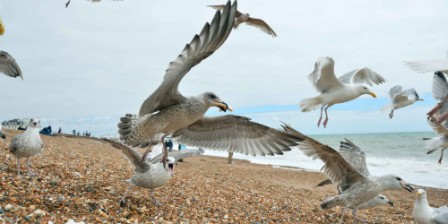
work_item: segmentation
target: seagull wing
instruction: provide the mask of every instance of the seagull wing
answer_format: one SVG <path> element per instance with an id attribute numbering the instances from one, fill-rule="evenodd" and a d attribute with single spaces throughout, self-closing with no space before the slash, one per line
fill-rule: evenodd
<path id="1" fill-rule="evenodd" d="M 359 84 L 364 83 L 373 86 L 373 84 L 377 84 L 378 85 L 385 82 L 386 81 L 381 75 L 369 68 L 366 67 L 361 69 L 357 69 L 345 74 L 342 76 L 338 78 L 341 82 L 348 84 Z"/>
<path id="2" fill-rule="evenodd" d="M 183 149 L 181 150 L 168 152 L 168 156 L 171 157 L 173 157 L 175 160 L 176 161 L 186 158 L 200 155 L 204 153 L 204 150 L 200 149 Z M 163 154 L 161 153 L 153 158 L 152 160 L 151 158 L 151 163 L 160 163 L 162 160 Z"/>
<path id="3" fill-rule="evenodd" d="M 135 149 L 124 145 L 119 142 L 104 138 L 103 138 L 99 140 L 101 140 L 107 142 L 115 148 L 120 149 L 122 152 L 134 166 L 135 167 L 135 171 L 141 173 L 145 172 L 150 169 L 150 164 L 146 161 L 141 162 L 142 156 L 140 152 L 139 152 Z"/>
<path id="4" fill-rule="evenodd" d="M 448 59 L 441 59 L 437 60 L 419 61 L 405 61 L 404 63 L 410 67 L 413 70 L 421 73 L 439 71 L 448 71 Z"/>
<path id="5" fill-rule="evenodd" d="M 365 152 L 362 150 L 352 142 L 347 139 L 344 140 L 346 141 L 342 141 L 340 147 L 339 152 L 344 159 L 351 164 L 354 169 L 355 169 L 361 174 L 365 176 L 370 176 L 366 163 Z"/>
<path id="6" fill-rule="evenodd" d="M 284 124 L 283 126 L 285 130 L 295 135 L 300 139 L 303 140 L 299 142 L 299 149 L 304 152 L 304 154 L 314 159 L 318 158 L 322 160 L 325 164 L 322 169 L 325 174 L 333 183 L 337 183 L 341 187 L 343 191 L 348 188 L 353 184 L 360 181 L 364 180 L 366 177 L 363 175 L 355 168 L 338 152 L 327 145 L 323 145 L 323 144 L 295 130 L 288 125 Z M 358 148 L 351 143 L 347 143 L 344 147 L 348 149 L 353 149 Z"/>
<path id="7" fill-rule="evenodd" d="M 441 224 L 448 223 L 448 208 L 447 206 L 443 206 L 439 208 L 435 208 L 434 211 L 435 215 L 432 217 L 431 222 L 437 224 Z"/>
<path id="8" fill-rule="evenodd" d="M 208 7 L 210 7 L 216 10 L 218 10 L 223 11 L 224 10 L 226 5 L 208 5 Z M 236 17 L 242 16 L 241 15 L 241 11 L 240 13 L 237 9 L 235 16 Z"/>
<path id="9" fill-rule="evenodd" d="M 188 44 L 177 58 L 171 62 L 167 69 L 163 81 L 156 91 L 144 101 L 140 109 L 139 116 L 143 116 L 147 114 L 153 113 L 168 106 L 178 103 L 184 100 L 184 96 L 181 95 L 178 90 L 178 86 L 183 77 L 187 74 L 189 70 L 216 51 L 225 41 L 229 35 L 234 23 L 237 4 L 236 0 L 231 6 L 229 1 L 226 5 L 222 13 L 217 11 L 211 23 L 206 23 L 199 35 L 195 35 L 192 41 Z"/>
<path id="10" fill-rule="evenodd" d="M 272 36 L 273 37 L 277 37 L 277 35 L 271 27 L 264 21 L 260 19 L 254 18 L 249 17 L 247 21 L 246 22 L 247 25 L 250 25 L 258 28 L 264 32 Z"/>
<path id="11" fill-rule="evenodd" d="M 432 88 L 432 90 L 433 98 L 440 101 L 444 99 L 448 94 L 448 82 L 445 75 L 441 72 L 436 72 L 433 77 Z"/>
<path id="12" fill-rule="evenodd" d="M 22 72 L 19 66 L 16 61 L 11 55 L 4 51 L 0 51 L 0 73 L 3 73 L 8 76 L 13 77 L 19 77 L 23 79 Z"/>
<path id="13" fill-rule="evenodd" d="M 312 82 L 314 86 L 319 92 L 323 93 L 329 90 L 330 89 L 337 88 L 343 86 L 343 83 L 335 76 L 334 72 L 335 71 L 322 73 L 322 71 L 319 67 L 317 62 L 316 61 L 314 71 L 310 74 L 308 75 L 308 79 Z"/>
<path id="14" fill-rule="evenodd" d="M 205 117 L 187 127 L 174 132 L 172 137 L 177 139 L 177 141 L 187 145 L 208 149 L 223 150 L 230 150 L 252 156 L 261 155 L 261 156 L 278 154 L 282 155 L 284 151 L 291 151 L 290 147 L 296 145 L 298 140 L 295 136 L 289 133 L 275 129 L 253 122 L 248 118 L 240 116 L 227 115 L 210 118 Z"/>
<path id="15" fill-rule="evenodd" d="M 402 91 L 402 86 L 398 85 L 397 85 L 393 87 L 392 87 L 389 92 L 390 99 L 393 100 L 395 96 L 400 94 L 403 90 Z"/>

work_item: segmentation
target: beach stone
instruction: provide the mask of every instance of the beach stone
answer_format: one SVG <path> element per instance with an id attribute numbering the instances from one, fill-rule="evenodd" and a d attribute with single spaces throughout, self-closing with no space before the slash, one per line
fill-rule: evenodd
<path id="1" fill-rule="evenodd" d="M 13 205 L 9 204 L 7 204 L 4 209 L 4 210 L 8 212 L 12 210 L 14 208 Z"/>
<path id="2" fill-rule="evenodd" d="M 33 214 L 28 214 L 30 215 L 25 216 L 25 220 L 28 221 L 34 221 L 35 218 Z"/>

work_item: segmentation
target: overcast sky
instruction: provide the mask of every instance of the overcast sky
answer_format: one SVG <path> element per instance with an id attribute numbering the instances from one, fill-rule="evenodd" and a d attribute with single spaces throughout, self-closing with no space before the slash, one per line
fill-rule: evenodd
<path id="1" fill-rule="evenodd" d="M 443 58 L 448 48 L 448 0 L 392 0 L 364 1 L 357 0 L 281 1 L 239 0 L 237 9 L 267 21 L 279 36 L 273 38 L 253 27 L 243 26 L 233 31 L 225 44 L 214 54 L 192 69 L 180 84 L 180 91 L 185 95 L 198 95 L 206 91 L 213 91 L 235 109 L 235 114 L 247 116 L 273 127 L 279 127 L 279 121 L 286 121 L 304 133 L 313 134 L 396 131 L 429 131 L 424 114 L 436 103 L 431 98 L 432 73 L 420 74 L 407 68 L 401 61 Z M 65 1 L 45 0 L 33 1 L 3 1 L 1 16 L 6 29 L 5 35 L 0 38 L 0 49 L 8 52 L 16 58 L 24 74 L 24 81 L 0 75 L 0 120 L 28 117 L 40 117 L 43 126 L 50 124 L 55 128 L 61 127 L 68 132 L 75 128 L 82 131 L 88 129 L 96 135 L 116 135 L 118 118 L 127 113 L 137 113 L 142 102 L 161 83 L 166 67 L 212 16 L 215 11 L 205 5 L 223 3 L 223 1 L 173 0 L 156 1 L 140 0 L 106 1 L 96 3 L 80 0 L 72 0 L 69 7 L 65 9 Z M 331 56 L 335 61 L 335 72 L 340 75 L 357 68 L 368 67 L 383 75 L 387 80 L 385 84 L 371 88 L 379 97 L 375 99 L 367 95 L 343 105 L 338 105 L 329 109 L 330 120 L 326 129 L 316 127 L 319 111 L 300 113 L 298 104 L 301 99 L 318 95 L 306 77 L 313 70 L 315 61 L 319 56 Z M 425 100 L 405 109 L 396 111 L 393 120 L 379 110 L 388 102 L 387 95 L 390 88 L 398 84 L 406 88 L 414 87 Z M 216 108 L 212 108 L 209 115 L 219 115 Z"/>

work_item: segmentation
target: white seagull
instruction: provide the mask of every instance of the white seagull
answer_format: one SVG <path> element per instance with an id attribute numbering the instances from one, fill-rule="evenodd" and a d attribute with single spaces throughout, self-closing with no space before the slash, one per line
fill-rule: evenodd
<path id="1" fill-rule="evenodd" d="M 414 205 L 413 214 L 414 223 L 417 224 L 447 224 L 448 222 L 448 207 L 445 205 L 438 208 L 430 207 L 427 200 L 427 195 L 426 191 L 422 189 L 418 189 L 417 192 L 417 197 L 416 201 Z"/>
<path id="2" fill-rule="evenodd" d="M 247 13 L 242 13 L 238 11 L 236 11 L 236 17 L 234 25 L 234 28 L 237 29 L 240 24 L 245 23 L 248 25 L 250 25 L 258 28 L 262 31 L 272 36 L 273 37 L 277 37 L 277 35 L 274 31 L 266 22 L 262 20 L 257 18 L 253 18 Z M 217 10 L 221 10 L 222 11 L 224 9 L 225 5 L 210 5 L 207 7 L 210 7 Z"/>
<path id="3" fill-rule="evenodd" d="M 412 193 L 413 188 L 398 176 L 392 175 L 387 175 L 376 177 L 370 176 L 365 162 L 364 152 L 348 140 L 344 144 L 346 149 L 356 151 L 356 153 L 349 153 L 357 158 L 350 159 L 354 165 L 350 164 L 342 155 L 345 151 L 338 152 L 332 148 L 317 141 L 291 128 L 293 127 L 285 126 L 300 139 L 299 148 L 306 155 L 314 159 L 319 158 L 326 164 L 322 168 L 323 172 L 332 182 L 337 184 L 341 192 L 339 195 L 325 199 L 320 205 L 322 209 L 329 209 L 336 206 L 340 206 L 351 209 L 355 222 L 357 222 L 356 213 L 360 206 L 379 195 L 383 191 L 387 190 L 404 189 Z"/>
<path id="4" fill-rule="evenodd" d="M 237 4 L 236 0 L 232 6 L 229 1 L 221 14 L 219 10 L 210 24 L 206 24 L 199 35 L 195 35 L 191 43 L 187 45 L 179 56 L 169 65 L 162 83 L 143 103 L 138 116 L 130 115 L 123 116 L 118 124 L 120 137 L 124 144 L 134 147 L 149 147 L 142 157 L 144 161 L 152 145 L 159 142 L 163 144 L 164 162 L 167 156 L 167 150 L 164 144 L 164 138 L 170 134 L 178 142 L 186 145 L 208 149 L 225 150 L 229 149 L 246 154 L 257 155 L 266 155 L 283 154 L 283 151 L 290 151 L 290 146 L 297 145 L 294 135 L 253 122 L 249 118 L 231 115 L 212 117 L 204 117 L 205 112 L 214 105 L 224 111 L 232 109 L 213 92 L 206 92 L 197 96 L 186 97 L 179 93 L 178 88 L 180 82 L 190 69 L 212 54 L 224 43 L 232 29 L 235 18 Z"/>
<path id="5" fill-rule="evenodd" d="M 427 154 L 430 154 L 440 150 L 441 152 L 440 158 L 439 158 L 438 162 L 440 165 L 443 159 L 444 151 L 448 146 L 448 122 L 439 123 L 435 117 L 433 116 L 427 118 L 427 121 L 433 130 L 438 136 L 431 138 L 423 138 L 423 140 L 427 140 L 426 144 Z"/>
<path id="6" fill-rule="evenodd" d="M 375 93 L 371 92 L 368 87 L 358 84 L 361 83 L 365 83 L 372 86 L 372 83 L 377 84 L 385 83 L 385 79 L 377 73 L 369 68 L 356 69 L 338 78 L 336 76 L 334 72 L 334 60 L 330 57 L 320 57 L 317 61 L 313 72 L 308 77 L 315 87 L 321 94 L 315 97 L 305 99 L 300 102 L 300 105 L 302 112 L 309 112 L 321 105 L 320 117 L 317 124 L 319 128 L 322 118 L 322 114 L 324 110 L 326 118 L 322 124 L 325 128 L 329 119 L 327 112 L 328 108 L 335 104 L 346 102 L 354 99 L 364 94 L 368 94 L 376 98 Z"/>
<path id="7" fill-rule="evenodd" d="M 385 111 L 389 111 L 390 109 L 389 118 L 392 119 L 395 110 L 411 105 L 417 101 L 423 101 L 423 99 L 419 98 L 419 96 L 414 88 L 403 90 L 402 86 L 398 85 L 392 87 L 389 92 L 389 96 L 392 103 L 393 104 L 387 105 L 381 110 Z"/>
<path id="8" fill-rule="evenodd" d="M 447 119 L 448 119 L 448 82 L 445 74 L 439 71 L 438 71 L 434 73 L 432 85 L 432 92 L 433 98 L 439 101 L 439 102 L 434 108 L 430 110 L 427 114 L 428 117 L 432 117 L 434 116 L 439 124 L 440 124 Z"/>
<path id="9" fill-rule="evenodd" d="M 445 73 L 448 74 L 448 51 L 447 51 L 445 59 L 430 60 L 424 61 L 405 61 L 404 63 L 410 67 L 413 70 L 421 73 L 430 72 L 440 71 Z"/>
<path id="10" fill-rule="evenodd" d="M 31 157 L 36 155 L 42 153 L 43 147 L 42 141 L 39 134 L 40 126 L 40 121 L 37 119 L 31 119 L 26 130 L 21 134 L 14 136 L 11 140 L 9 147 L 10 151 L 17 159 L 17 163 L 18 175 L 21 176 L 20 169 L 20 158 L 26 158 L 28 170 L 28 176 L 36 175 L 31 171 L 31 160 L 30 162 Z"/>
<path id="11" fill-rule="evenodd" d="M 6 137 L 2 130 L 2 125 L 0 122 L 0 138 L 2 139 L 6 139 Z"/>

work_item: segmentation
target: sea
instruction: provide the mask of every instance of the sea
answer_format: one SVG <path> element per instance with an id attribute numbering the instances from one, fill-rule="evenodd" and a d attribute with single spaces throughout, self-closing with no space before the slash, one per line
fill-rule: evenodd
<path id="1" fill-rule="evenodd" d="M 412 184 L 429 187 L 448 189 L 448 156 L 439 164 L 440 151 L 437 151 L 432 154 L 426 154 L 425 142 L 422 138 L 435 137 L 434 133 L 430 132 L 410 132 L 406 133 L 383 133 L 361 134 L 314 135 L 309 136 L 337 150 L 339 149 L 340 141 L 345 138 L 353 142 L 366 153 L 366 159 L 368 168 L 371 175 L 376 176 L 391 174 L 399 176 L 407 182 Z M 259 156 L 255 157 L 234 153 L 233 159 L 242 159 L 259 164 L 269 164 L 276 167 L 292 167 L 299 168 L 311 171 L 319 171 L 323 164 L 319 159 L 314 160 L 306 156 L 297 148 L 293 148 L 292 150 L 284 153 L 284 155 L 266 156 L 267 157 Z M 205 150 L 205 155 L 224 157 L 228 156 L 227 151 L 219 151 Z"/>

